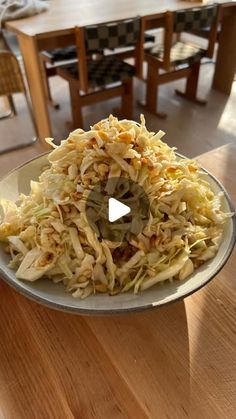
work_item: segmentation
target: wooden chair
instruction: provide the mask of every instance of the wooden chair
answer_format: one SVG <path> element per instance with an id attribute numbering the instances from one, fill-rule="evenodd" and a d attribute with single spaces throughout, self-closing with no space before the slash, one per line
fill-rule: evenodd
<path id="1" fill-rule="evenodd" d="M 50 87 L 49 80 L 52 77 L 58 75 L 56 70 L 58 65 L 64 64 L 69 62 L 68 61 L 77 61 L 77 51 L 75 45 L 72 45 L 64 48 L 58 48 L 50 51 L 48 50 L 42 51 L 40 54 L 42 65 L 45 84 L 45 89 L 48 103 L 56 109 L 60 109 L 60 105 L 53 100 Z"/>
<path id="2" fill-rule="evenodd" d="M 146 101 L 145 108 L 160 117 L 166 117 L 166 114 L 157 112 L 158 89 L 159 85 L 181 78 L 187 78 L 185 93 L 176 91 L 177 94 L 200 105 L 205 105 L 206 101 L 197 99 L 197 90 L 200 66 L 202 57 L 212 57 L 217 36 L 218 18 L 218 6 L 214 4 L 209 6 L 180 10 L 173 12 L 166 12 L 164 20 L 164 42 L 162 46 L 156 45 L 145 53 L 142 48 L 143 33 L 148 21 L 158 19 L 155 15 L 143 17 L 140 47 L 141 49 L 140 54 L 142 59 L 146 60 L 148 64 L 147 78 Z M 199 30 L 208 26 L 210 28 L 207 49 L 203 49 L 191 43 L 174 40 L 174 36 L 183 32 L 194 30 Z"/>
<path id="3" fill-rule="evenodd" d="M 0 53 L 0 96 L 7 97 L 9 102 L 10 110 L 7 114 L 3 115 L 2 119 L 12 115 L 16 115 L 17 114 L 12 95 L 16 93 L 23 93 L 25 97 L 26 101 L 35 131 L 36 131 L 36 127 L 33 115 L 24 82 L 20 68 L 19 62 L 14 54 L 10 51 L 6 51 L 2 50 Z M 36 136 L 30 141 L 32 142 L 17 144 L 12 147 L 5 148 L 4 151 L 0 151 L 0 154 L 10 151 L 22 148 L 32 144 L 36 141 Z"/>
<path id="4" fill-rule="evenodd" d="M 140 34 L 140 18 L 135 18 L 121 21 L 83 27 L 75 29 L 75 33 L 77 49 L 78 62 L 74 64 L 57 68 L 57 74 L 68 81 L 70 93 L 73 124 L 74 128 L 83 127 L 82 114 L 82 107 L 87 105 L 114 97 L 121 96 L 122 100 L 121 112 L 124 117 L 131 119 L 133 112 L 133 77 L 135 74 L 135 67 L 130 65 L 113 55 L 106 56 L 96 54 L 94 58 L 91 51 L 102 51 L 105 49 L 114 49 L 128 45 L 134 45 L 136 59 L 139 50 Z"/>
<path id="5" fill-rule="evenodd" d="M 57 67 L 68 64 L 68 61 L 75 62 L 77 59 L 77 50 L 76 45 L 72 45 L 64 48 L 59 48 L 52 50 L 46 50 L 41 52 L 40 54 L 42 65 L 44 78 L 45 82 L 45 86 L 47 98 L 49 104 L 56 109 L 60 109 L 60 105 L 53 100 L 50 85 L 50 78 L 57 75 Z M 126 47 L 121 53 L 115 50 L 107 50 L 108 54 L 110 53 L 114 54 L 121 59 L 125 59 L 133 57 L 135 52 L 135 49 L 132 44 Z M 151 34 L 146 33 L 145 36 L 145 42 L 147 45 L 155 42 L 155 37 Z M 103 49 L 99 51 L 93 51 L 92 54 L 99 54 L 103 53 Z"/>

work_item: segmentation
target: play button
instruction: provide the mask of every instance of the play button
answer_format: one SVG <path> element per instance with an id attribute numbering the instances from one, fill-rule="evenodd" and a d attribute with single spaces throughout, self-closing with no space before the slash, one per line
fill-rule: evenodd
<path id="1" fill-rule="evenodd" d="M 131 208 L 114 198 L 109 198 L 108 203 L 109 208 L 108 209 L 108 218 L 110 222 L 112 222 L 116 221 L 131 212 Z"/>
<path id="2" fill-rule="evenodd" d="M 87 196 L 86 205 L 86 218 L 91 228 L 100 242 L 102 239 L 117 242 L 130 241 L 134 237 L 140 234 L 148 223 L 149 217 L 149 200 L 142 186 L 128 178 L 122 177 L 113 177 L 97 182 Z"/>

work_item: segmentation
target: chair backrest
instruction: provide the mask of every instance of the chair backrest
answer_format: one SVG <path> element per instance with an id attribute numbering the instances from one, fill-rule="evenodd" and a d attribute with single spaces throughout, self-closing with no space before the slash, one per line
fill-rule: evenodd
<path id="1" fill-rule="evenodd" d="M 0 51 L 0 96 L 4 95 L 9 95 L 15 93 L 21 92 L 25 92 L 25 88 L 19 64 L 17 59 L 13 53 L 9 51 Z"/>
<path id="2" fill-rule="evenodd" d="M 212 58 L 214 52 L 214 48 L 217 37 L 217 33 L 219 20 L 219 4 L 213 4 L 208 6 L 196 7 L 189 9 L 185 9 L 172 12 L 173 32 L 176 33 L 196 31 L 207 28 L 209 29 L 208 36 L 208 45 L 206 49 L 205 56 L 211 58 Z"/>
<path id="3" fill-rule="evenodd" d="M 140 18 L 136 16 L 136 18 L 119 21 L 87 26 L 80 28 L 79 27 L 75 29 L 78 60 L 78 70 L 81 89 L 86 93 L 88 92 L 88 82 L 87 61 L 87 57 L 93 54 L 99 55 L 106 49 L 112 50 L 119 48 L 130 46 L 133 46 L 137 48 L 140 37 Z"/>
<path id="4" fill-rule="evenodd" d="M 211 58 L 213 54 L 215 44 L 217 37 L 217 30 L 219 19 L 219 4 L 213 4 L 209 6 L 196 7 L 188 9 L 183 9 L 176 11 L 167 11 L 161 20 L 159 15 L 151 15 L 143 17 L 141 23 L 141 46 L 140 48 L 141 62 L 144 57 L 144 51 L 143 44 L 145 30 L 151 28 L 153 29 L 158 27 L 164 28 L 164 38 L 163 43 L 164 48 L 163 59 L 159 59 L 155 58 L 155 60 L 159 62 L 160 67 L 161 67 L 168 71 L 170 68 L 170 54 L 173 43 L 173 34 L 209 27 L 208 38 L 208 45 L 206 49 L 205 56 Z"/>
<path id="5" fill-rule="evenodd" d="M 0 51 L 9 51 L 9 47 L 6 41 L 3 31 L 0 28 Z"/>
<path id="6" fill-rule="evenodd" d="M 113 22 L 109 22 L 105 24 L 101 24 L 84 27 L 84 34 L 86 49 L 87 53 L 99 51 L 106 49 L 112 50 L 116 48 L 136 45 L 139 36 L 140 26 L 140 18 L 134 18 L 121 21 Z"/>
<path id="7" fill-rule="evenodd" d="M 217 11 L 218 7 L 215 3 L 211 5 L 202 7 L 196 7 L 189 9 L 184 9 L 178 10 L 173 13 L 173 32 L 177 33 L 193 31 L 194 30 L 199 30 L 207 28 L 211 28 L 215 21 L 217 17 Z"/>

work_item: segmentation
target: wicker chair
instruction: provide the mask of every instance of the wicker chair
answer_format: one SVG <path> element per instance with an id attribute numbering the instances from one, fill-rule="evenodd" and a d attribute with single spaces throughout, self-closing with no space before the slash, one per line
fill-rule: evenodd
<path id="1" fill-rule="evenodd" d="M 1 119 L 17 114 L 12 95 L 16 93 L 20 93 L 24 94 L 32 121 L 35 130 L 36 132 L 36 127 L 31 107 L 26 90 L 21 71 L 19 63 L 15 55 L 11 51 L 7 50 L 0 50 L 0 96 L 7 98 L 10 107 L 10 111 L 3 115 Z M 32 137 L 34 138 L 28 143 L 18 144 L 12 147 L 4 149 L 4 151 L 0 151 L 0 154 L 10 151 L 22 148 L 30 145 L 36 141 L 36 137 Z"/>
<path id="2" fill-rule="evenodd" d="M 4 97 L 5 105 L 6 103 L 6 108 L 9 108 L 9 111 L 5 112 L 5 113 L 0 115 L 0 120 L 2 119 L 9 118 L 7 117 L 11 116 L 12 112 L 15 112 L 14 101 L 13 103 L 12 96 L 9 95 L 9 96 Z M 3 35 L 3 34 L 0 30 L 0 52 L 3 51 L 9 50 L 9 48 L 4 36 Z"/>

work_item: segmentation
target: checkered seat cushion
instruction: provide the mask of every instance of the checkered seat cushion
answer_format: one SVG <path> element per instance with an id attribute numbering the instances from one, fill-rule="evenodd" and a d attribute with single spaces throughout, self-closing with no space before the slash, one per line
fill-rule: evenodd
<path id="1" fill-rule="evenodd" d="M 8 51 L 9 49 L 9 48 L 5 39 L 3 32 L 0 29 L 0 51 Z"/>
<path id="2" fill-rule="evenodd" d="M 65 48 L 59 48 L 49 51 L 44 51 L 43 54 L 50 60 L 51 64 L 54 64 L 56 62 L 75 59 L 77 58 L 77 53 L 76 46 L 72 45 Z"/>
<path id="3" fill-rule="evenodd" d="M 128 64 L 111 56 L 105 56 L 104 58 L 97 60 L 87 60 L 88 72 L 88 77 L 89 87 L 93 88 L 106 86 L 114 83 L 121 82 L 130 78 L 134 76 L 135 72 L 135 68 Z M 58 69 L 58 74 L 67 79 L 72 77 L 78 81 L 78 74 L 77 63 L 64 66 Z"/>
<path id="4" fill-rule="evenodd" d="M 172 66 L 176 66 L 184 64 L 192 64 L 201 60 L 202 57 L 204 56 L 205 52 L 204 50 L 194 45 L 188 43 L 180 42 L 181 41 L 174 43 L 171 48 L 170 55 L 170 62 Z M 163 60 L 164 56 L 164 50 L 163 46 L 153 46 L 147 53 L 161 60 Z"/>
<path id="5" fill-rule="evenodd" d="M 46 59 L 48 57 L 48 61 L 52 64 L 63 61 L 76 60 L 77 58 L 77 49 L 75 45 L 73 45 L 68 47 L 55 49 L 56 50 L 47 51 L 43 51 L 42 53 Z M 103 51 L 93 50 L 95 51 L 91 51 L 89 52 L 95 54 L 101 52 Z"/>

